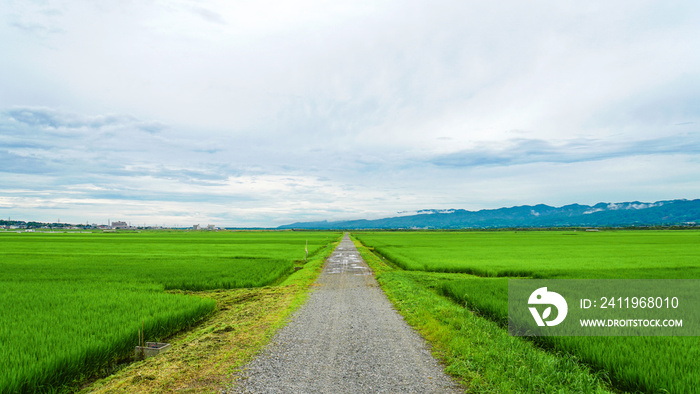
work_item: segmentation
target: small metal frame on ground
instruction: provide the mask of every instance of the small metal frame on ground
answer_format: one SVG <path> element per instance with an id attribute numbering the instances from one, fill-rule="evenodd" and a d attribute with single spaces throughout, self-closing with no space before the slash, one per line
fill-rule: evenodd
<path id="1" fill-rule="evenodd" d="M 146 342 L 146 346 L 135 346 L 135 356 L 138 358 L 146 358 L 154 356 L 169 349 L 172 345 L 168 343 L 152 342 Z"/>

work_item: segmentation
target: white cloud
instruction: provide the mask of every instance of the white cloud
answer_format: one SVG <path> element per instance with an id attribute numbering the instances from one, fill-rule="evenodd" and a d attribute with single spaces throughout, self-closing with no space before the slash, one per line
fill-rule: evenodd
<path id="1" fill-rule="evenodd" d="M 3 210 L 38 216 L 51 209 L 101 217 L 128 205 L 123 214 L 163 222 L 179 219 L 226 224 L 282 224 L 286 221 L 372 217 L 422 209 L 485 208 L 541 202 L 555 204 L 695 198 L 698 193 L 699 79 L 700 5 L 692 0 L 669 3 L 646 1 L 569 3 L 555 2 L 364 1 L 348 3 L 307 0 L 300 2 L 157 1 L 128 3 L 113 1 L 90 3 L 55 1 L 30 2 L 5 0 L 0 8 L 0 36 L 5 38 L 0 54 L 0 192 Z"/>

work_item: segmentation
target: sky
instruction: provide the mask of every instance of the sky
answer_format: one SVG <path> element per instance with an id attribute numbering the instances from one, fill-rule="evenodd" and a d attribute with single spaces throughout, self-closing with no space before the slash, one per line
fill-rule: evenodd
<path id="1" fill-rule="evenodd" d="M 229 1 L 225 0 L 115 1 L 0 0 L 0 219 L 100 224 L 123 219 L 133 225 L 271 227 L 294 222 L 388 217 L 423 209 L 488 209 L 521 205 L 644 201 L 700 198 L 700 1 L 612 1 L 351 1 Z"/>

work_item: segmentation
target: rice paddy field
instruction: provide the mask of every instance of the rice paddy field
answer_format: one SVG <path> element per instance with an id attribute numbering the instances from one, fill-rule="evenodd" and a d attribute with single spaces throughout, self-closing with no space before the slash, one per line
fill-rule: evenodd
<path id="1" fill-rule="evenodd" d="M 58 391 L 111 364 L 130 355 L 138 342 L 138 331 L 144 326 L 146 340 L 157 341 L 196 323 L 213 312 L 216 307 L 215 300 L 191 294 L 192 291 L 267 286 L 277 284 L 304 262 L 306 242 L 311 257 L 339 238 L 340 233 L 322 232 L 154 232 L 83 233 L 0 233 L 0 360 L 0 393 L 43 392 Z"/>
<path id="2" fill-rule="evenodd" d="M 604 231 L 599 232 L 561 231 L 419 232 L 370 232 L 354 234 L 356 238 L 399 269 L 405 271 L 405 278 L 421 277 L 424 282 L 434 282 L 433 291 L 466 307 L 478 316 L 495 322 L 507 331 L 508 277 L 572 279 L 657 279 L 700 279 L 700 232 L 696 231 Z M 568 354 L 591 368 L 592 373 L 603 376 L 615 390 L 652 393 L 700 393 L 700 337 L 537 337 L 517 340 L 530 341 L 540 348 L 556 354 Z M 456 346 L 471 346 L 465 343 Z"/>

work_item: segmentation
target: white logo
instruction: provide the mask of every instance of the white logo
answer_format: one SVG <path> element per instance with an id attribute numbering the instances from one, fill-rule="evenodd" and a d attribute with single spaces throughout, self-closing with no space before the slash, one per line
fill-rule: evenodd
<path id="1" fill-rule="evenodd" d="M 568 310 L 568 306 L 565 299 L 559 294 L 555 292 L 547 291 L 547 287 L 543 287 L 534 291 L 529 297 L 528 304 L 547 305 L 552 305 L 556 307 L 558 312 L 556 318 L 550 321 L 543 321 L 551 315 L 551 306 L 546 308 L 541 317 L 535 307 L 529 307 L 529 309 L 538 326 L 550 326 L 555 326 L 561 323 L 566 317 Z"/>

